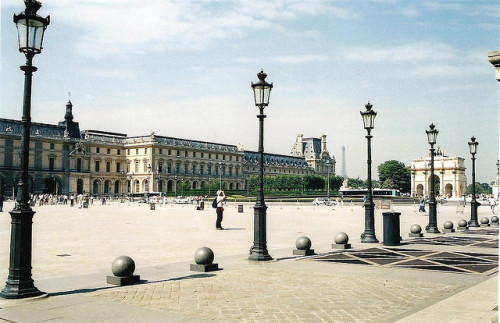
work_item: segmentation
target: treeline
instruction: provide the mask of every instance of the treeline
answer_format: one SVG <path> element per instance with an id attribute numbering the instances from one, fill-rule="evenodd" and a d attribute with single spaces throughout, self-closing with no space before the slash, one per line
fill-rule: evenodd
<path id="1" fill-rule="evenodd" d="M 302 176 L 290 175 L 278 175 L 276 176 L 264 176 L 264 191 L 294 191 L 299 192 L 315 190 L 327 190 L 328 178 L 320 175 L 306 175 Z M 330 176 L 330 192 L 338 191 L 342 184 L 344 178 L 340 176 Z M 250 192 L 256 192 L 258 185 L 258 176 L 250 176 L 248 183 Z"/>

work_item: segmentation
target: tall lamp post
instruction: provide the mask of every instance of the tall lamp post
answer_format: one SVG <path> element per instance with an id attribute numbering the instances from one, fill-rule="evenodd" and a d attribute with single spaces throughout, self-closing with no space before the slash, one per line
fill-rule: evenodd
<path id="1" fill-rule="evenodd" d="M 131 199 L 132 198 L 133 186 L 134 185 L 133 182 L 134 172 L 132 172 L 132 173 L 128 175 L 129 185 L 129 204 Z"/>
<path id="2" fill-rule="evenodd" d="M 475 155 L 477 151 L 478 142 L 477 142 L 475 137 L 471 137 L 471 141 L 469 142 L 468 143 L 471 155 L 472 155 L 472 185 L 473 191 L 471 203 L 471 218 L 468 224 L 469 224 L 470 227 L 478 227 L 480 226 L 478 222 L 477 209 L 480 204 L 476 199 L 475 173 L 475 159 L 476 161 Z"/>
<path id="3" fill-rule="evenodd" d="M 125 173 L 124 169 L 121 170 L 122 180 L 122 186 L 121 199 L 121 203 L 124 203 L 124 187 Z"/>
<path id="4" fill-rule="evenodd" d="M 329 159 L 326 163 L 327 167 L 327 198 L 329 201 L 330 195 L 330 168 L 331 162 Z"/>
<path id="5" fill-rule="evenodd" d="M 368 185 L 367 198 L 364 204 L 365 214 L 365 231 L 361 235 L 361 243 L 377 243 L 379 242 L 375 235 L 374 216 L 374 205 L 372 193 L 371 166 L 372 161 L 371 158 L 371 137 L 372 139 L 371 131 L 374 127 L 374 120 L 377 114 L 376 112 L 372 110 L 372 106 L 369 101 L 365 106 L 366 110 L 364 111 L 359 111 L 363 119 L 364 127 L 367 131 L 367 135 L 365 136 L 367 139 L 367 151 L 368 155 L 367 164 Z"/>
<path id="6" fill-rule="evenodd" d="M 11 212 L 11 231 L 9 272 L 5 287 L 0 293 L 0 297 L 11 299 L 17 299 L 38 296 L 44 294 L 35 287 L 32 277 L 32 221 L 34 213 L 29 205 L 28 177 L 31 118 L 31 101 L 32 75 L 37 69 L 32 63 L 33 57 L 41 52 L 44 32 L 50 22 L 50 16 L 44 18 L 36 14 L 42 6 L 40 2 L 32 0 L 25 0 L 26 10 L 13 17 L 18 30 L 19 51 L 25 54 L 26 64 L 19 68 L 25 73 L 22 125 L 23 129 L 21 140 L 21 161 L 20 165 L 21 177 L 17 185 L 17 194 L 15 207 Z"/>
<path id="7" fill-rule="evenodd" d="M 264 144 L 263 146 L 264 134 L 264 109 L 269 103 L 270 94 L 273 84 L 266 83 L 267 74 L 262 71 L 257 74 L 259 81 L 256 83 L 251 83 L 254 93 L 255 106 L 259 107 L 260 113 L 257 117 L 259 121 L 259 173 L 256 203 L 254 207 L 254 242 L 250 250 L 249 260 L 260 261 L 267 261 L 272 259 L 267 250 L 266 231 L 266 213 L 267 207 L 264 200 L 264 191 L 263 187 L 264 179 Z"/>
<path id="8" fill-rule="evenodd" d="M 208 195 L 210 198 L 211 194 L 211 178 L 208 178 L 208 185 L 209 193 Z"/>
<path id="9" fill-rule="evenodd" d="M 436 139 L 439 132 L 434 126 L 436 125 L 432 124 L 429 126 L 430 130 L 425 130 L 428 138 L 428 143 L 430 144 L 431 160 L 431 177 L 429 193 L 429 223 L 426 227 L 426 232 L 429 233 L 440 233 L 440 232 L 437 226 L 437 214 L 436 210 L 435 189 L 434 164 L 434 159 L 435 151 L 434 146 L 436 143 Z"/>
<path id="10" fill-rule="evenodd" d="M 497 160 L 496 164 L 497 168 L 496 182 L 497 188 L 497 202 L 500 202 L 500 160 Z"/>
<path id="11" fill-rule="evenodd" d="M 223 163 L 221 162 L 219 162 L 219 173 L 220 177 L 219 186 L 219 190 L 222 190 L 222 167 Z"/>
<path id="12" fill-rule="evenodd" d="M 160 188 L 161 180 L 161 173 L 159 169 L 159 167 L 157 167 L 156 170 L 156 177 L 157 187 L 157 191 L 160 192 L 162 188 Z"/>

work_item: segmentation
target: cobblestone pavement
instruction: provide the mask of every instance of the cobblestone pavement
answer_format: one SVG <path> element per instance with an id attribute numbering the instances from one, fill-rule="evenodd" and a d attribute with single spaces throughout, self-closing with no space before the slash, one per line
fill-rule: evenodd
<path id="1" fill-rule="evenodd" d="M 361 277 L 324 273 L 316 273 L 309 275 L 298 271 L 259 267 L 225 272 L 221 272 L 202 278 L 169 281 L 121 288 L 108 292 L 97 292 L 93 296 L 159 311 L 171 312 L 192 317 L 221 321 L 257 322 L 378 322 L 386 320 L 422 305 L 428 300 L 436 297 L 448 295 L 460 287 L 453 285 L 448 285 L 439 283 L 415 282 L 386 279 Z"/>

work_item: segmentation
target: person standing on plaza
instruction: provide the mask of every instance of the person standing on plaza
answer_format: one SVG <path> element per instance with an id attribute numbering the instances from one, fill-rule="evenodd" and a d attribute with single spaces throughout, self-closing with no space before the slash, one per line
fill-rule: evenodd
<path id="1" fill-rule="evenodd" d="M 425 212 L 425 198 L 422 196 L 421 195 L 419 210 L 419 212 Z"/>
<path id="2" fill-rule="evenodd" d="M 495 199 L 493 195 L 492 194 L 489 200 L 491 211 L 492 214 L 495 214 L 495 207 L 496 203 Z"/>
<path id="3" fill-rule="evenodd" d="M 216 212 L 217 216 L 216 225 L 216 230 L 223 230 L 222 226 L 221 225 L 223 219 L 224 203 L 226 201 L 226 197 L 224 191 L 221 191 L 221 190 L 217 192 L 217 205 Z"/>

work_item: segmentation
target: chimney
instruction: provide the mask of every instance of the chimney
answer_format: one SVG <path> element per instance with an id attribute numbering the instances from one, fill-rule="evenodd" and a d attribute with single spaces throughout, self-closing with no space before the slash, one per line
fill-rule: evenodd
<path id="1" fill-rule="evenodd" d="M 321 135 L 321 153 L 327 152 L 326 141 L 326 135 Z"/>

